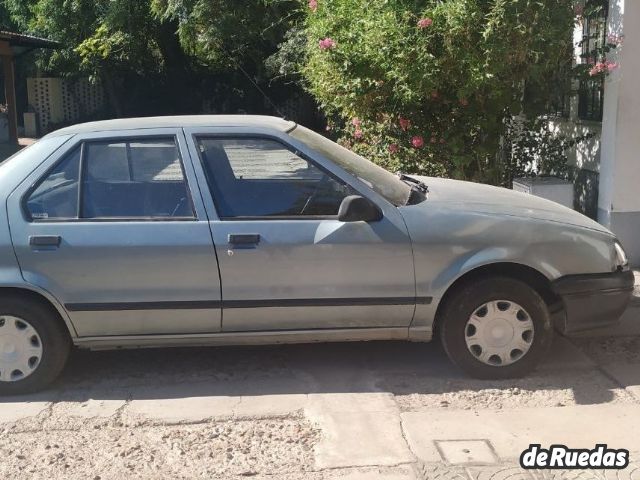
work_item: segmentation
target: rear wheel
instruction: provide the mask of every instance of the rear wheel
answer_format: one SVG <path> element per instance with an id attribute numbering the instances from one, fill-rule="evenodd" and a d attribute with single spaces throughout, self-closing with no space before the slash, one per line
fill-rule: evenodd
<path id="1" fill-rule="evenodd" d="M 35 300 L 1 297 L 0 302 L 0 395 L 6 395 L 26 393 L 42 389 L 55 379 L 64 368 L 71 346 L 70 338 L 56 315 L 45 305 Z"/>
<path id="2" fill-rule="evenodd" d="M 447 300 L 441 313 L 440 326 L 440 336 L 446 352 L 453 362 L 475 378 L 494 379 L 521 377 L 535 368 L 550 346 L 553 334 L 552 322 L 545 302 L 536 291 L 523 282 L 505 277 L 490 277 L 459 287 Z"/>

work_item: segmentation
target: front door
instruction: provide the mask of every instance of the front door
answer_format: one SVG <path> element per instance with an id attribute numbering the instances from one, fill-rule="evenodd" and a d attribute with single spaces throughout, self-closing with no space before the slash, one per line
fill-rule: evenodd
<path id="1" fill-rule="evenodd" d="M 143 136 L 128 132 L 111 132 L 90 134 L 72 139 L 64 152 L 57 152 L 15 191 L 8 201 L 12 239 L 24 279 L 28 282 L 48 291 L 64 305 L 79 336 L 206 333 L 220 331 L 221 317 L 219 273 L 206 213 L 198 196 L 191 194 L 190 187 L 196 184 L 192 164 L 183 161 L 184 143 L 183 131 L 176 129 L 146 130 Z"/>
<path id="2" fill-rule="evenodd" d="M 281 139 L 264 137 L 210 135 L 193 131 L 188 138 L 195 162 L 200 157 L 216 212 L 210 212 L 212 231 L 221 269 L 223 308 L 223 331 L 251 331 L 391 327 L 407 327 L 412 320 L 415 304 L 415 291 L 412 252 L 406 228 L 395 208 L 383 207 L 384 219 L 374 223 L 357 222 L 345 223 L 337 220 L 338 209 L 344 197 L 358 193 L 354 188 Z"/>

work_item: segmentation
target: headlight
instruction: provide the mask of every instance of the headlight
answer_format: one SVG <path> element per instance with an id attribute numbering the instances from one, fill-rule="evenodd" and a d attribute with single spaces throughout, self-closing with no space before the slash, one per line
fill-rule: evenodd
<path id="1" fill-rule="evenodd" d="M 615 248 L 616 260 L 615 267 L 618 269 L 625 269 L 628 265 L 628 259 L 626 254 L 622 246 L 619 241 L 615 241 Z"/>

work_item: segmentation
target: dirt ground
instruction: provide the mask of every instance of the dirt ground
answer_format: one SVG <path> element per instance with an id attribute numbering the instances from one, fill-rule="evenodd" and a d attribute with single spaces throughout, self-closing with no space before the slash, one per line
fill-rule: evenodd
<path id="1" fill-rule="evenodd" d="M 373 453 L 373 460 L 355 460 L 351 466 L 340 460 L 340 424 L 370 413 L 373 422 L 379 414 L 397 417 L 405 412 L 489 411 L 590 406 L 640 404 L 634 382 L 623 382 L 611 373 L 613 366 L 640 367 L 640 337 L 634 336 L 557 340 L 546 362 L 535 373 L 523 380 L 493 382 L 470 380 L 449 363 L 438 344 L 380 343 L 149 350 L 104 352 L 75 352 L 64 374 L 52 389 L 40 394 L 0 400 L 0 417 L 15 411 L 16 418 L 0 422 L 0 479 L 242 478 L 313 479 L 328 478 L 361 479 L 372 478 L 405 479 L 430 478 L 411 444 L 398 459 L 383 460 L 386 436 L 396 433 L 364 428 L 344 446 L 380 434 L 383 453 Z M 365 402 L 379 403 L 366 410 Z M 441 472 L 439 478 L 457 478 Z M 209 409 L 204 416 L 197 413 L 204 408 Z M 326 417 L 332 421 L 317 422 Z"/>

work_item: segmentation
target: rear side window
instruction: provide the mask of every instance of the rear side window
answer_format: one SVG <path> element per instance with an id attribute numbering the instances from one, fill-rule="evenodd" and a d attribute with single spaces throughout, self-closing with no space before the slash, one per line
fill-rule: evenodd
<path id="1" fill-rule="evenodd" d="M 79 172 L 80 158 L 80 147 L 76 148 L 54 167 L 45 178 L 30 195 L 27 202 L 27 207 L 32 219 L 36 220 L 57 219 L 72 219 L 77 217 L 78 207 Z"/>
<path id="2" fill-rule="evenodd" d="M 84 219 L 103 218 L 193 218 L 193 211 L 177 145 L 174 138 L 133 139 L 124 139 L 107 141 L 87 142 L 63 159 L 47 176 L 30 195 L 26 202 L 33 220 L 76 218 Z M 63 179 L 70 187 L 63 188 Z"/>

